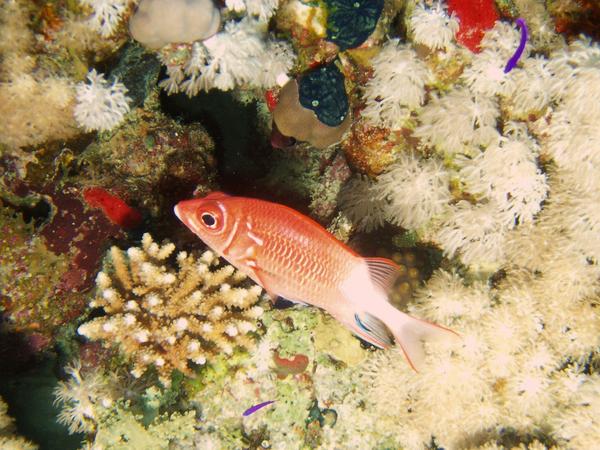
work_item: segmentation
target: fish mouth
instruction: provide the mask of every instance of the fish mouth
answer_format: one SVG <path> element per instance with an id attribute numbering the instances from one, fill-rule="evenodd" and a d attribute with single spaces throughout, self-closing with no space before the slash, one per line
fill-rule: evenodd
<path id="1" fill-rule="evenodd" d="M 174 212 L 178 219 L 183 222 L 183 220 L 181 216 L 181 213 L 179 209 L 179 204 L 176 204 L 174 208 Z"/>

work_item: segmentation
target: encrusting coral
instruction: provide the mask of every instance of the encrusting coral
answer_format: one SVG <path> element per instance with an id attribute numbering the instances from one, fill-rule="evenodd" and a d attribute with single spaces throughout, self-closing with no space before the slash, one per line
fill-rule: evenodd
<path id="1" fill-rule="evenodd" d="M 102 271 L 97 275 L 98 296 L 89 306 L 103 308 L 106 314 L 80 326 L 79 333 L 91 339 L 103 339 L 105 347 L 117 342 L 123 352 L 133 360 L 132 374 L 139 378 L 150 364 L 155 366 L 162 384 L 169 385 L 171 370 L 176 369 L 187 375 L 194 374 L 187 362 L 201 365 L 217 353 L 231 354 L 235 347 L 253 348 L 253 338 L 247 334 L 256 330 L 256 319 L 262 315 L 263 308 L 257 305 L 261 291 L 260 286 L 243 287 L 246 276 L 229 265 L 213 268 L 220 262 L 213 252 L 207 251 L 198 259 L 184 251 L 177 254 L 178 271 L 169 268 L 164 264 L 175 248 L 174 244 L 157 245 L 146 232 L 142 240 L 142 248 L 134 247 L 128 249 L 126 254 L 116 247 L 110 249 L 111 275 Z"/>

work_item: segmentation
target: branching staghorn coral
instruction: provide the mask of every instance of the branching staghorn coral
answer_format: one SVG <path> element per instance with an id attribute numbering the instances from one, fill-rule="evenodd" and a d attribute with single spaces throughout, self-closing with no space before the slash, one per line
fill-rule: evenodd
<path id="1" fill-rule="evenodd" d="M 228 265 L 218 268 L 214 268 L 220 262 L 214 253 L 207 251 L 198 259 L 184 252 L 177 253 L 178 271 L 168 268 L 164 264 L 175 248 L 174 244 L 157 245 L 147 232 L 142 238 L 142 248 L 134 247 L 128 249 L 126 254 L 116 247 L 111 247 L 110 256 L 113 274 L 101 272 L 97 275 L 98 296 L 89 306 L 103 308 L 107 316 L 97 318 L 79 327 L 79 333 L 91 339 L 102 339 L 106 347 L 116 342 L 124 353 L 133 359 L 132 375 L 140 377 L 148 366 L 155 365 L 162 384 L 169 385 L 171 370 L 176 369 L 187 375 L 194 374 L 187 363 L 203 364 L 213 355 L 220 353 L 231 354 L 235 347 L 251 348 L 254 342 L 248 333 L 256 330 L 256 320 L 264 310 L 257 304 L 261 290 L 260 286 L 242 287 L 247 277 Z"/>

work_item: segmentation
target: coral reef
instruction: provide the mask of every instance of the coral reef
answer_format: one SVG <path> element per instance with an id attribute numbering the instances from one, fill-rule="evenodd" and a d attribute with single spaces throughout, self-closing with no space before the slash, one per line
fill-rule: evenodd
<path id="1" fill-rule="evenodd" d="M 35 352 L 49 347 L 62 326 L 68 324 L 82 313 L 85 307 L 85 294 L 92 288 L 94 274 L 98 269 L 104 249 L 102 244 L 111 236 L 119 236 L 121 231 L 119 227 L 110 223 L 101 212 L 90 212 L 85 209 L 77 189 L 69 187 L 62 192 L 43 191 L 53 210 L 49 219 L 37 229 L 33 223 L 25 223 L 23 215 L 4 205 L 0 209 L 0 220 L 3 233 L 0 241 L 2 269 L 0 275 L 2 286 L 1 308 L 4 321 L 2 325 L 3 331 L 20 332 L 26 334 L 31 349 Z M 33 192 L 25 199 L 36 205 L 41 195 Z"/>
<path id="2" fill-rule="evenodd" d="M 175 368 L 186 375 L 193 375 L 193 370 L 188 366 L 188 362 L 201 365 L 218 353 L 231 354 L 237 346 L 247 349 L 253 348 L 253 339 L 248 334 L 256 330 L 256 319 L 262 315 L 263 309 L 257 304 L 261 290 L 258 286 L 245 288 L 240 285 L 247 277 L 228 265 L 217 269 L 210 268 L 218 264 L 218 258 L 208 250 L 198 259 L 184 252 L 177 253 L 177 262 L 179 269 L 175 271 L 166 267 L 165 261 L 175 249 L 174 244 L 156 245 L 149 234 L 145 234 L 142 240 L 142 248 L 130 247 L 125 254 L 116 247 L 112 247 L 110 254 L 112 276 L 101 271 L 96 278 L 99 294 L 89 305 L 103 309 L 107 316 L 95 318 L 79 327 L 79 333 L 91 339 L 102 339 L 106 347 L 117 344 L 126 355 L 133 360 L 132 374 L 139 378 L 151 364 L 155 367 L 163 384 L 169 385 L 171 373 Z"/>
<path id="3" fill-rule="evenodd" d="M 587 0 L 402 0 L 368 1 L 242 0 L 169 2 L 125 0 L 45 1 L 12 0 L 0 3 L 0 231 L 0 350 L 7 376 L 18 380 L 47 356 L 67 375 L 56 390 L 57 419 L 89 448 L 360 449 L 482 448 L 577 449 L 598 447 L 600 409 L 600 222 L 598 169 L 600 165 L 600 54 L 597 4 Z M 320 310 L 277 300 L 273 309 L 264 307 L 260 289 L 174 225 L 173 204 L 218 188 L 237 194 L 276 200 L 311 215 L 361 254 L 390 257 L 400 265 L 400 276 L 388 296 L 397 307 L 458 332 L 460 343 L 427 343 L 427 364 L 417 375 L 402 363 L 402 355 L 373 349 Z M 36 448 L 15 434 L 4 403 L 0 401 L 0 448 Z M 19 408 L 35 417 L 36 404 L 18 407 L 3 377 L 3 397 L 26 434 Z M 522 42 L 517 18 L 530 30 L 522 53 L 510 71 L 504 70 Z M 273 402 L 245 417 L 244 410 L 265 402 Z M 147 5 L 159 6 L 157 15 L 143 17 Z M 166 240 L 161 246 L 140 229 Z"/>
<path id="4" fill-rule="evenodd" d="M 157 414 L 147 420 L 129 402 L 124 400 L 124 394 L 128 380 L 113 374 L 105 374 L 98 369 L 84 369 L 78 361 L 64 368 L 68 376 L 67 381 L 60 381 L 54 392 L 56 404 L 62 407 L 57 420 L 68 427 L 70 433 L 85 433 L 87 445 L 93 448 L 115 449 L 124 448 L 166 448 L 171 444 L 190 445 L 194 433 L 195 415 L 193 411 L 161 415 Z M 147 409 L 151 409 L 156 403 L 160 404 L 169 393 L 148 387 L 138 396 L 146 402 Z"/>
<path id="5" fill-rule="evenodd" d="M 131 206 L 138 206 L 152 216 L 157 216 L 160 211 L 171 207 L 176 200 L 190 196 L 195 188 L 208 189 L 214 182 L 214 168 L 216 164 L 213 141 L 203 126 L 197 123 L 182 124 L 154 110 L 156 92 L 152 92 L 146 100 L 150 105 L 143 108 L 137 108 L 124 121 L 120 127 L 104 133 L 99 138 L 88 145 L 79 157 L 80 164 L 88 165 L 87 178 L 80 182 L 90 188 L 102 188 L 109 191 Z"/>

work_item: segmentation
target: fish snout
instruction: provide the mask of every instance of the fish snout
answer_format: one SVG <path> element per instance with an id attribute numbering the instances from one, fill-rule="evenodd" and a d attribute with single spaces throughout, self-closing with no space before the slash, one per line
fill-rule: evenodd
<path id="1" fill-rule="evenodd" d="M 175 205 L 174 210 L 175 214 L 181 222 L 183 222 L 186 226 L 191 227 L 191 218 L 193 218 L 198 207 L 198 202 L 197 198 L 192 200 L 187 200 L 181 201 Z"/>

